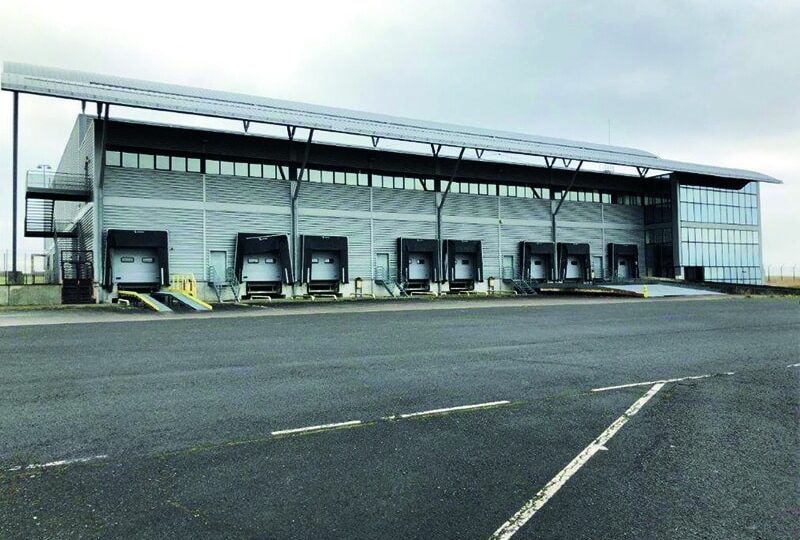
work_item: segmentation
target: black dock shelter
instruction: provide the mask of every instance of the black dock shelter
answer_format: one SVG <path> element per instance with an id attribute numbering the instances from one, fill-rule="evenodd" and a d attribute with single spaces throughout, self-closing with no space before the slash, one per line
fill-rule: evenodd
<path id="1" fill-rule="evenodd" d="M 294 280 L 292 264 L 289 246 L 288 236 L 284 234 L 250 233 L 238 233 L 236 240 L 234 270 L 237 280 L 241 282 L 243 279 L 242 272 L 245 259 L 248 255 L 253 255 L 267 253 L 277 253 L 281 265 L 283 269 L 284 283 L 288 284 L 292 284 Z"/>
<path id="2" fill-rule="evenodd" d="M 421 239 L 397 238 L 398 274 L 398 280 L 401 282 L 407 282 L 415 278 L 410 272 L 413 254 L 424 254 L 431 263 L 430 274 L 428 280 L 435 283 L 442 281 L 440 269 L 437 263 L 438 243 L 436 239 Z"/>
<path id="3" fill-rule="evenodd" d="M 103 287 L 108 291 L 113 290 L 113 277 L 112 252 L 116 249 L 148 249 L 154 252 L 160 275 L 159 286 L 168 286 L 170 277 L 169 268 L 169 245 L 168 232 L 164 231 L 131 230 L 109 229 L 106 236 L 105 257 Z"/>
<path id="4" fill-rule="evenodd" d="M 522 278 L 527 280 L 548 281 L 555 279 L 555 263 L 556 247 L 553 242 L 535 242 L 521 241 L 520 248 Z M 540 269 L 531 268 L 535 265 L 540 265 L 545 267 Z"/>
<path id="5" fill-rule="evenodd" d="M 557 248 L 559 271 L 559 279 L 567 281 L 587 281 L 591 279 L 591 264 L 590 247 L 588 243 L 558 243 Z"/>

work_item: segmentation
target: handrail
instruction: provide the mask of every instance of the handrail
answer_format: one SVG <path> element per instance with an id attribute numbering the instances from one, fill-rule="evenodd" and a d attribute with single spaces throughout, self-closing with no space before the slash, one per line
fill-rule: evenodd
<path id="1" fill-rule="evenodd" d="M 26 188 L 33 188 L 56 189 L 69 190 L 86 191 L 91 189 L 90 179 L 85 174 L 61 172 L 45 171 L 37 169 L 27 171 L 26 180 Z"/>

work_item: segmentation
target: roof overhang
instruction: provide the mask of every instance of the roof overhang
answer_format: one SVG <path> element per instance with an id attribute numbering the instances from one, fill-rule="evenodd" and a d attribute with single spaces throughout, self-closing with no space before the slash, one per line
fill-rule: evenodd
<path id="1" fill-rule="evenodd" d="M 3 90 L 137 108 L 300 128 L 408 142 L 520 155 L 631 167 L 643 171 L 657 171 L 687 173 L 744 181 L 783 183 L 771 176 L 747 170 L 718 167 L 662 159 L 651 153 L 636 149 L 423 121 L 295 102 L 104 75 L 9 62 L 4 62 L 0 85 Z"/>

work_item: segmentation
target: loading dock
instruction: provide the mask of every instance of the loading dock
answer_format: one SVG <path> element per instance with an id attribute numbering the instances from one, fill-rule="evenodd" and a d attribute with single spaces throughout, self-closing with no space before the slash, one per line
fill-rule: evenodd
<path id="1" fill-rule="evenodd" d="M 590 248 L 589 244 L 583 243 L 558 243 L 557 250 L 559 265 L 559 279 L 563 281 L 587 281 L 591 279 L 591 263 Z"/>
<path id="2" fill-rule="evenodd" d="M 482 248 L 481 240 L 444 240 L 444 247 L 443 263 L 446 269 L 446 276 L 451 291 L 471 291 L 475 289 L 475 282 L 483 282 Z"/>
<path id="3" fill-rule="evenodd" d="M 301 249 L 301 282 L 306 284 L 309 294 L 327 293 L 332 294 L 339 294 L 340 284 L 349 283 L 348 262 L 348 245 L 346 237 L 301 235 L 300 239 Z"/>
<path id="4" fill-rule="evenodd" d="M 555 247 L 552 242 L 531 242 L 521 241 L 520 247 L 522 270 L 522 279 L 539 282 L 550 281 L 555 279 L 554 273 Z"/>
<path id="5" fill-rule="evenodd" d="M 238 233 L 236 243 L 234 271 L 237 280 L 245 286 L 244 295 L 251 297 L 255 295 L 274 296 L 281 296 L 283 284 L 292 284 L 293 276 L 289 246 L 288 236 L 284 234 L 270 234 Z"/>
<path id="6" fill-rule="evenodd" d="M 638 258 L 638 246 L 635 244 L 620 244 L 608 243 L 608 259 L 612 277 L 619 279 L 634 279 L 639 277 Z"/>
<path id="7" fill-rule="evenodd" d="M 107 232 L 106 241 L 104 286 L 109 292 L 115 288 L 133 291 L 155 291 L 168 284 L 169 277 L 168 258 L 168 233 L 163 231 L 123 230 L 111 229 Z"/>
<path id="8" fill-rule="evenodd" d="M 438 242 L 434 239 L 412 239 L 398 238 L 398 278 L 400 283 L 404 284 L 405 290 L 412 292 L 429 292 L 431 284 L 439 281 L 439 269 L 437 263 Z"/>

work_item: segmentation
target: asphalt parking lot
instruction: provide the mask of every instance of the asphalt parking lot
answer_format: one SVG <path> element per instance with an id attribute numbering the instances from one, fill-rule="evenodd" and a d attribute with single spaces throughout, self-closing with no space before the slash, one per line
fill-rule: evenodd
<path id="1" fill-rule="evenodd" d="M 461 538 L 697 538 L 800 538 L 800 306 L 797 299 L 709 299 L 516 304 L 448 309 L 288 311 L 272 316 L 172 318 L 0 327 L 0 537 Z"/>

